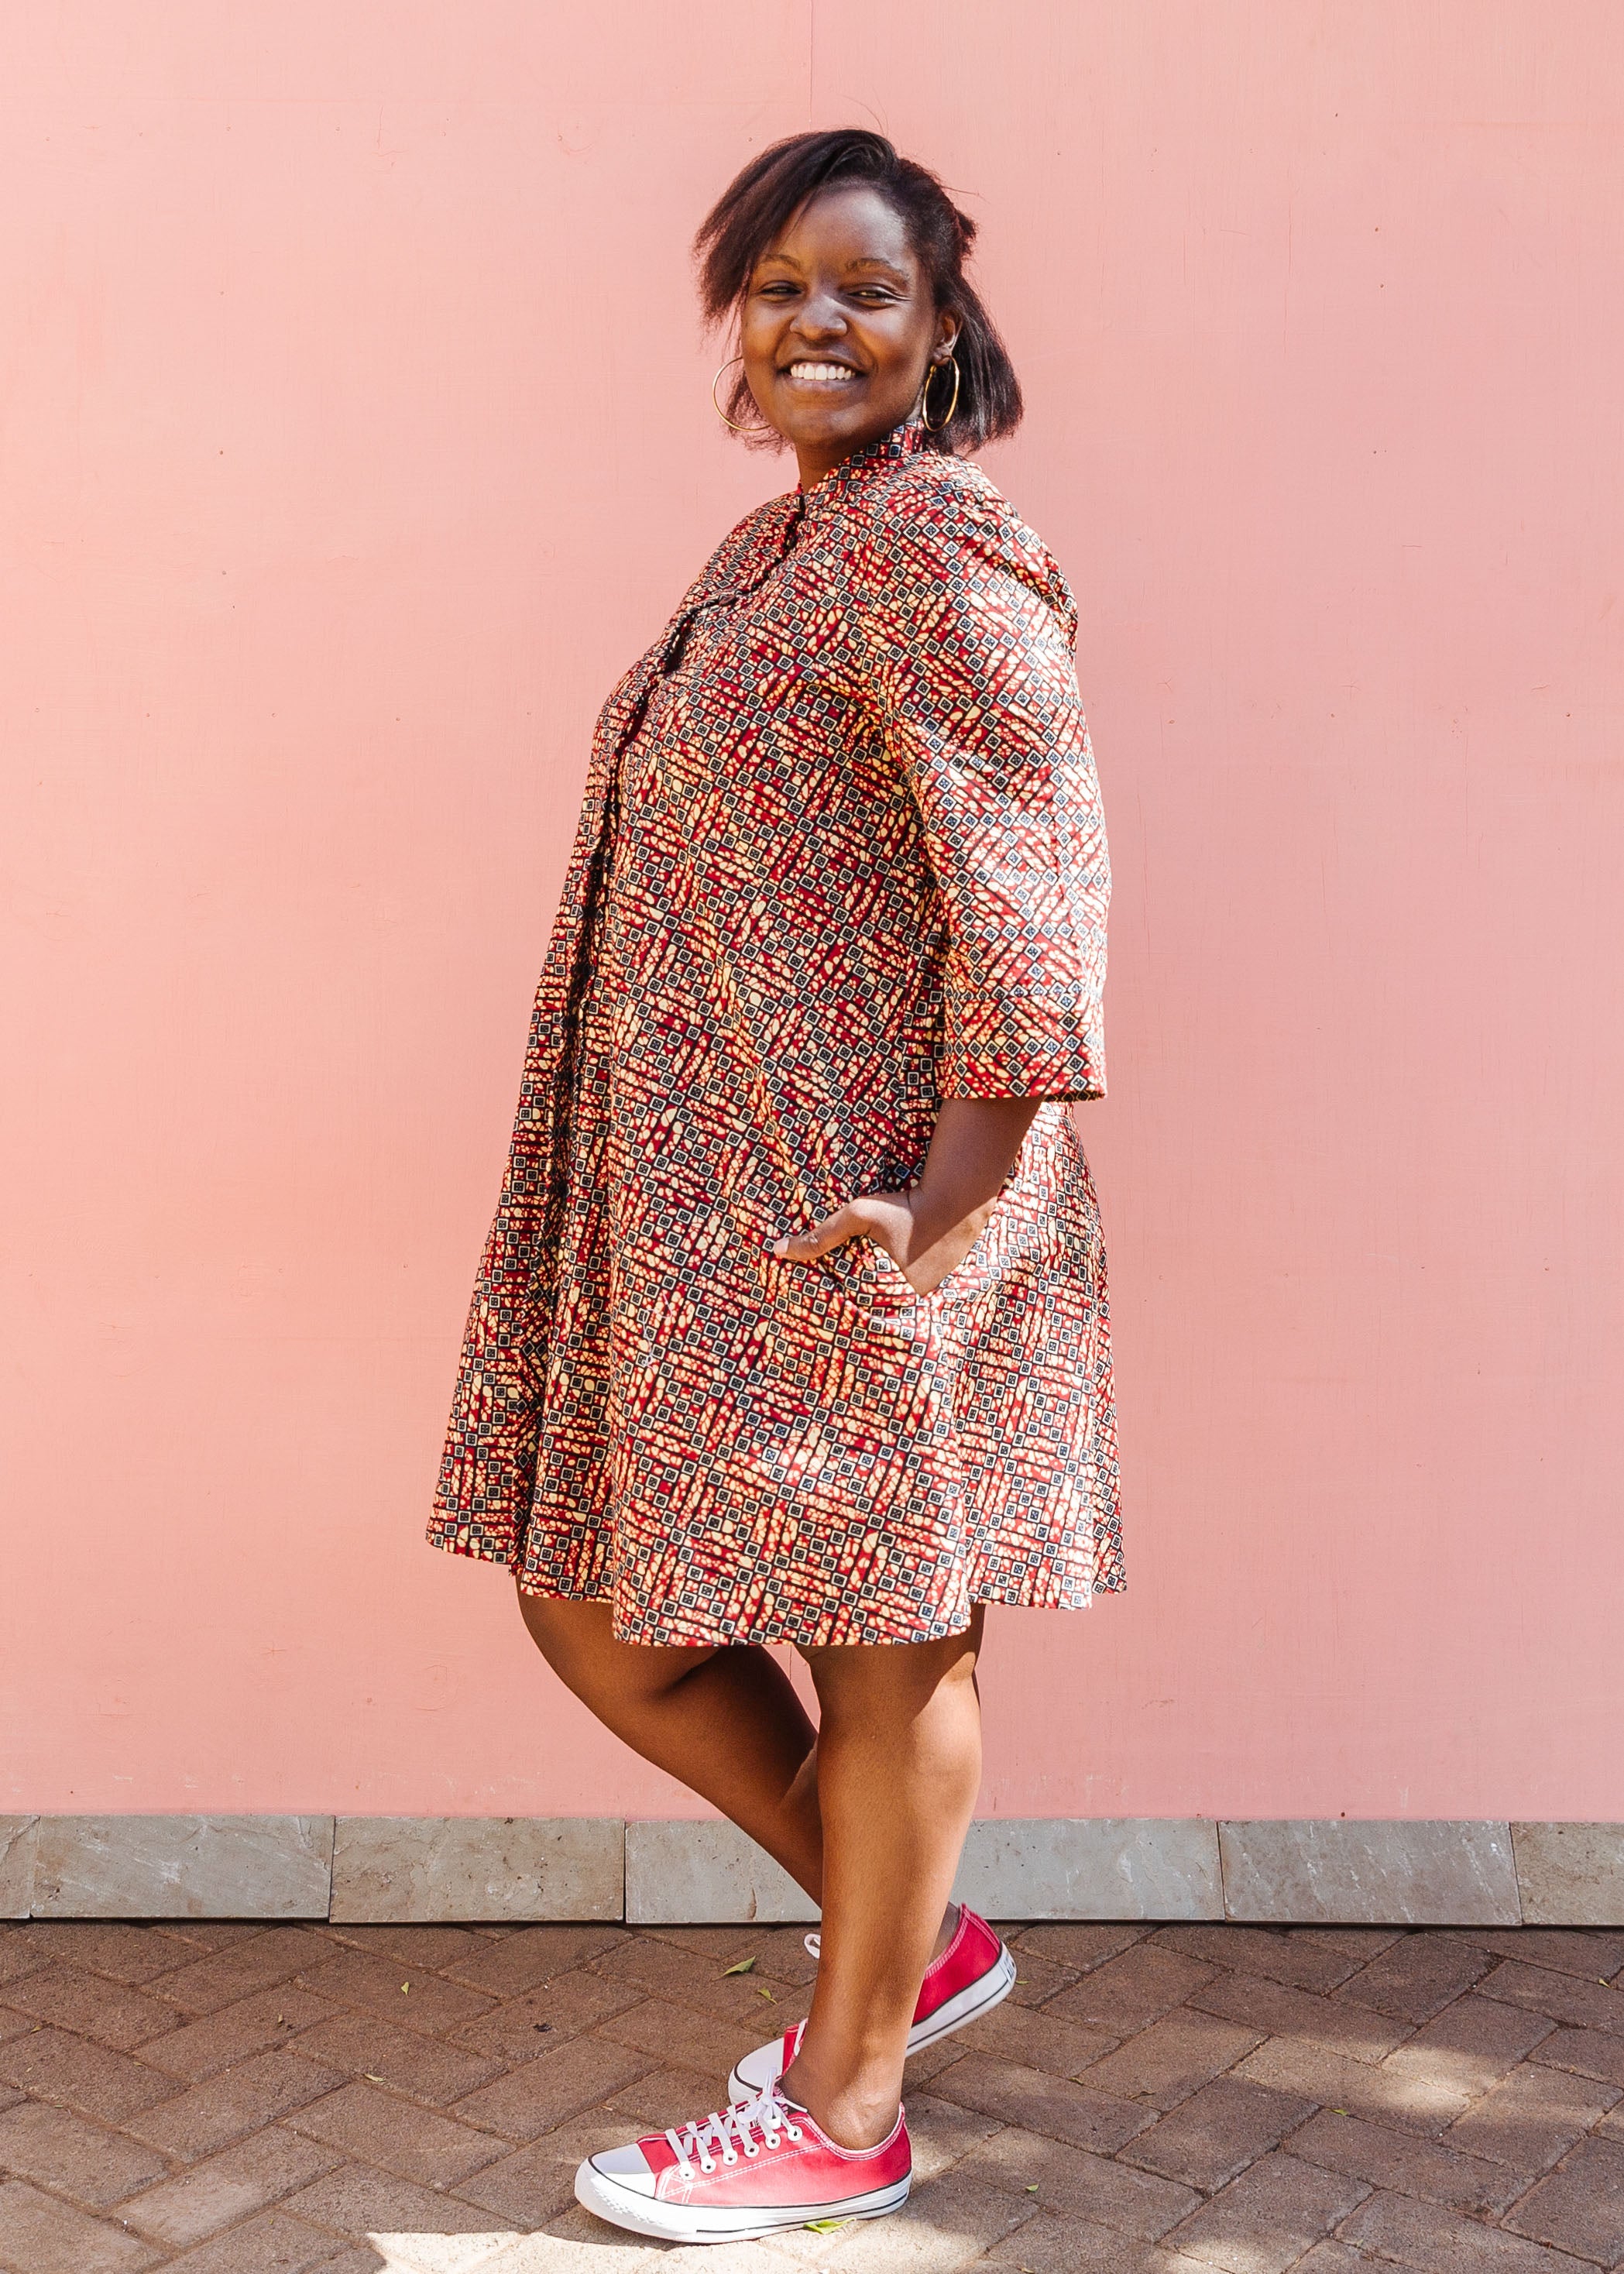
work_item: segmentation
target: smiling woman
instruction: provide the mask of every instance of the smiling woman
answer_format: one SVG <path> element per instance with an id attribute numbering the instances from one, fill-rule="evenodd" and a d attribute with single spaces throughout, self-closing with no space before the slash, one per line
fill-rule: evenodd
<path id="1" fill-rule="evenodd" d="M 977 230 L 925 168 L 899 156 L 881 136 L 849 131 L 799 137 L 769 149 L 741 173 L 698 231 L 703 304 L 712 322 L 740 317 L 739 368 L 724 414 L 737 431 L 770 448 L 795 447 L 804 485 L 920 408 L 934 448 L 956 452 L 1013 432 L 1023 413 L 1019 386 L 1000 336 L 963 269 Z"/>
<path id="2" fill-rule="evenodd" d="M 997 1935 L 948 1900 L 981 1769 L 976 1662 L 986 1604 L 1074 1608 L 1123 1584 L 1104 1259 L 1094 1189 L 1067 1103 L 1104 1094 L 1101 1000 L 1109 872 L 1093 757 L 1074 674 L 1075 608 L 1055 560 L 963 451 L 1015 425 L 1021 395 L 999 337 L 963 272 L 974 230 L 934 177 L 873 133 L 842 130 L 778 144 L 741 173 L 698 233 L 704 305 L 740 327 L 729 425 L 797 456 L 800 486 L 746 516 L 606 704 L 536 1009 L 508 1171 L 475 1293 L 431 1537 L 513 1568 L 528 1629 L 556 1673 L 613 1730 L 731 1817 L 823 1904 L 819 1972 L 808 2021 L 734 2069 L 730 2110 L 585 2161 L 579 2199 L 620 2225 L 671 2239 L 721 2241 L 824 2218 L 877 2217 L 906 2198 L 912 2164 L 898 2097 L 905 2056 L 995 2006 L 1015 1977 Z M 805 1656 L 821 1708 L 816 1733 L 767 1644 Z"/>

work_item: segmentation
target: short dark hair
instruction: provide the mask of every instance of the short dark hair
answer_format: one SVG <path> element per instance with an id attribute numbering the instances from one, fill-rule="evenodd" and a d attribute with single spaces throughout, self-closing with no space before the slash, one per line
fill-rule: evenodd
<path id="1" fill-rule="evenodd" d="M 974 222 L 953 204 L 938 177 L 916 162 L 902 157 L 888 139 L 867 129 L 844 128 L 797 134 L 764 149 L 737 175 L 698 229 L 694 242 L 703 307 L 709 322 L 719 325 L 742 299 L 756 260 L 810 197 L 838 184 L 867 183 L 884 197 L 906 226 L 910 243 L 927 275 L 937 309 L 952 308 L 961 321 L 954 350 L 959 373 L 958 401 L 951 419 L 927 435 L 928 446 L 951 453 L 1012 433 L 1024 412 L 1021 391 L 1006 349 L 988 312 L 963 271 L 977 232 Z M 728 417 L 746 422 L 755 410 L 742 371 L 726 399 Z M 936 415 L 944 409 L 937 381 Z"/>

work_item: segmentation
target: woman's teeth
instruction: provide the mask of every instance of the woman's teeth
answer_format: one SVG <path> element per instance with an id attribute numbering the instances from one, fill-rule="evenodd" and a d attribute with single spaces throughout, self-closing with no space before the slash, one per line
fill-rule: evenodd
<path id="1" fill-rule="evenodd" d="M 858 373 L 848 367 L 831 364 L 798 362 L 788 367 L 788 375 L 798 380 L 844 382 L 854 380 Z"/>

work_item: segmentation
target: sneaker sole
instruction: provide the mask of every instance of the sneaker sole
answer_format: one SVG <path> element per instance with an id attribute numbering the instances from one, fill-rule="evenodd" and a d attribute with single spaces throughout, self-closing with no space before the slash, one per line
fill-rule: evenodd
<path id="1" fill-rule="evenodd" d="M 907 2050 L 909 2057 L 991 2010 L 1008 1995 L 1017 1981 L 1017 1967 L 1012 1954 L 1004 1946 L 998 1960 L 988 1973 L 936 2008 L 923 2022 L 916 2023 L 910 2031 Z M 730 2102 L 748 2097 L 763 2088 L 744 2080 L 736 2067 L 727 2081 Z"/>
<path id="2" fill-rule="evenodd" d="M 575 2200 L 594 2215 L 625 2229 L 658 2239 L 702 2244 L 719 2244 L 803 2227 L 812 2220 L 836 2219 L 843 2221 L 876 2218 L 898 2209 L 908 2197 L 912 2177 L 841 2202 L 778 2209 L 759 2206 L 743 2207 L 734 2211 L 660 2201 L 622 2187 L 592 2168 L 589 2159 L 579 2167 L 575 2180 Z"/>

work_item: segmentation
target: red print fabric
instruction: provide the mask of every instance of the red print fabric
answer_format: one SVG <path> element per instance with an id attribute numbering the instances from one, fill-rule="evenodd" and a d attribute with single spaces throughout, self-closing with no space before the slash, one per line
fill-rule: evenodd
<path id="1" fill-rule="evenodd" d="M 735 529 L 601 713 L 573 854 L 536 1004 L 510 1158 L 471 1305 L 431 1538 L 449 1550 L 509 1563 L 534 1593 L 608 1601 L 618 1637 L 650 1645 L 904 1643 L 961 1630 L 976 1601 L 1071 1608 L 1123 1584 L 1105 1265 L 1094 1190 L 1066 1102 L 1104 1095 L 1101 1017 L 1109 870 L 1095 771 L 1074 673 L 1075 606 L 1056 561 L 978 468 L 928 448 L 908 423 L 816 485 L 770 501 Z M 941 1096 L 1044 1098 L 986 1229 L 944 1284 L 921 1298 L 875 1241 L 861 1238 L 813 1264 L 773 1258 L 770 1244 L 868 1191 L 906 1188 L 921 1172 Z"/>

